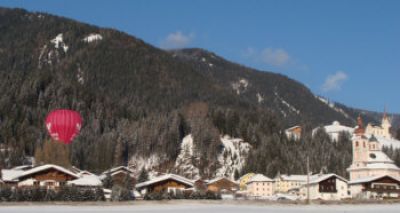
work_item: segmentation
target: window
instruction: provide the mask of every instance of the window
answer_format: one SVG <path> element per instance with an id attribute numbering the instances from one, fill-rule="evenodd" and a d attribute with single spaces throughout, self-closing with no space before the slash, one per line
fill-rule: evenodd
<path id="1" fill-rule="evenodd" d="M 360 146 L 359 145 L 359 142 L 357 140 L 356 142 L 356 147 Z"/>
<path id="2" fill-rule="evenodd" d="M 370 155 L 370 158 L 375 159 L 376 159 L 376 155 L 374 153 L 370 153 L 369 157 Z"/>

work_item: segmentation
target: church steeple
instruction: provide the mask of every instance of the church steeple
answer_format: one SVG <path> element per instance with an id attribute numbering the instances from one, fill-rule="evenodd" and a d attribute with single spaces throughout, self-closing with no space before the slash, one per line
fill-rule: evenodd
<path id="1" fill-rule="evenodd" d="M 387 119 L 387 108 L 385 104 L 384 108 L 384 112 L 383 117 L 384 120 Z"/>
<path id="2" fill-rule="evenodd" d="M 360 114 L 357 119 L 357 125 L 358 125 L 357 129 L 355 129 L 354 133 L 357 135 L 362 135 L 366 132 L 365 131 L 363 123 L 361 116 Z"/>

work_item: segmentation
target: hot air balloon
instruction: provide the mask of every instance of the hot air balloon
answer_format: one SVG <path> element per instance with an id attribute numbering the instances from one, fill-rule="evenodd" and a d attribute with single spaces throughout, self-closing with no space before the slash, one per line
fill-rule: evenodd
<path id="1" fill-rule="evenodd" d="M 60 110 L 55 110 L 49 113 L 45 121 L 47 129 L 50 135 L 53 139 L 64 143 L 65 144 L 70 144 L 74 138 L 76 136 L 79 134 L 82 124 L 82 119 L 79 113 L 75 111 L 64 109 L 58 109 Z"/>

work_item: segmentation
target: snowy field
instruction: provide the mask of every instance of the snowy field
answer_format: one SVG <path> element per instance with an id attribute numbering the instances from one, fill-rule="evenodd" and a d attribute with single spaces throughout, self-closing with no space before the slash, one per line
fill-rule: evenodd
<path id="1" fill-rule="evenodd" d="M 353 205 L 312 205 L 308 206 L 300 205 L 254 205 L 242 204 L 238 205 L 230 204 L 148 204 L 116 205 L 44 205 L 37 204 L 13 205 L 5 206 L 4 203 L 0 205 L 0 213 L 74 213 L 80 212 L 84 213 L 107 212 L 123 213 L 132 212 L 142 212 L 151 213 L 155 212 L 176 213 L 293 213 L 317 213 L 321 212 L 326 213 L 349 213 L 380 212 L 380 211 L 388 213 L 400 212 L 400 204 L 385 204 L 379 205 L 375 204 Z"/>

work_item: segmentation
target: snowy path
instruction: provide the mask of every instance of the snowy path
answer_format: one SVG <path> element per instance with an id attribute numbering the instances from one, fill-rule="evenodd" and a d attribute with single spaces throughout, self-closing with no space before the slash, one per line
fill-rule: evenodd
<path id="1" fill-rule="evenodd" d="M 198 204 L 181 204 L 173 205 L 169 204 L 143 205 L 129 205 L 121 206 L 117 205 L 107 206 L 90 206 L 52 205 L 41 205 L 9 206 L 0 205 L 0 213 L 68 213 L 83 212 L 81 213 L 110 212 L 122 213 L 133 212 L 142 212 L 151 213 L 155 212 L 176 213 L 239 213 L 302 213 L 317 213 L 321 212 L 326 213 L 339 213 L 350 212 L 352 213 L 377 212 L 381 211 L 386 213 L 399 212 L 400 208 L 400 204 L 390 205 L 327 205 L 314 205 L 310 206 L 294 205 L 284 206 L 286 205 L 266 205 L 262 206 L 258 205 L 236 205 Z"/>

